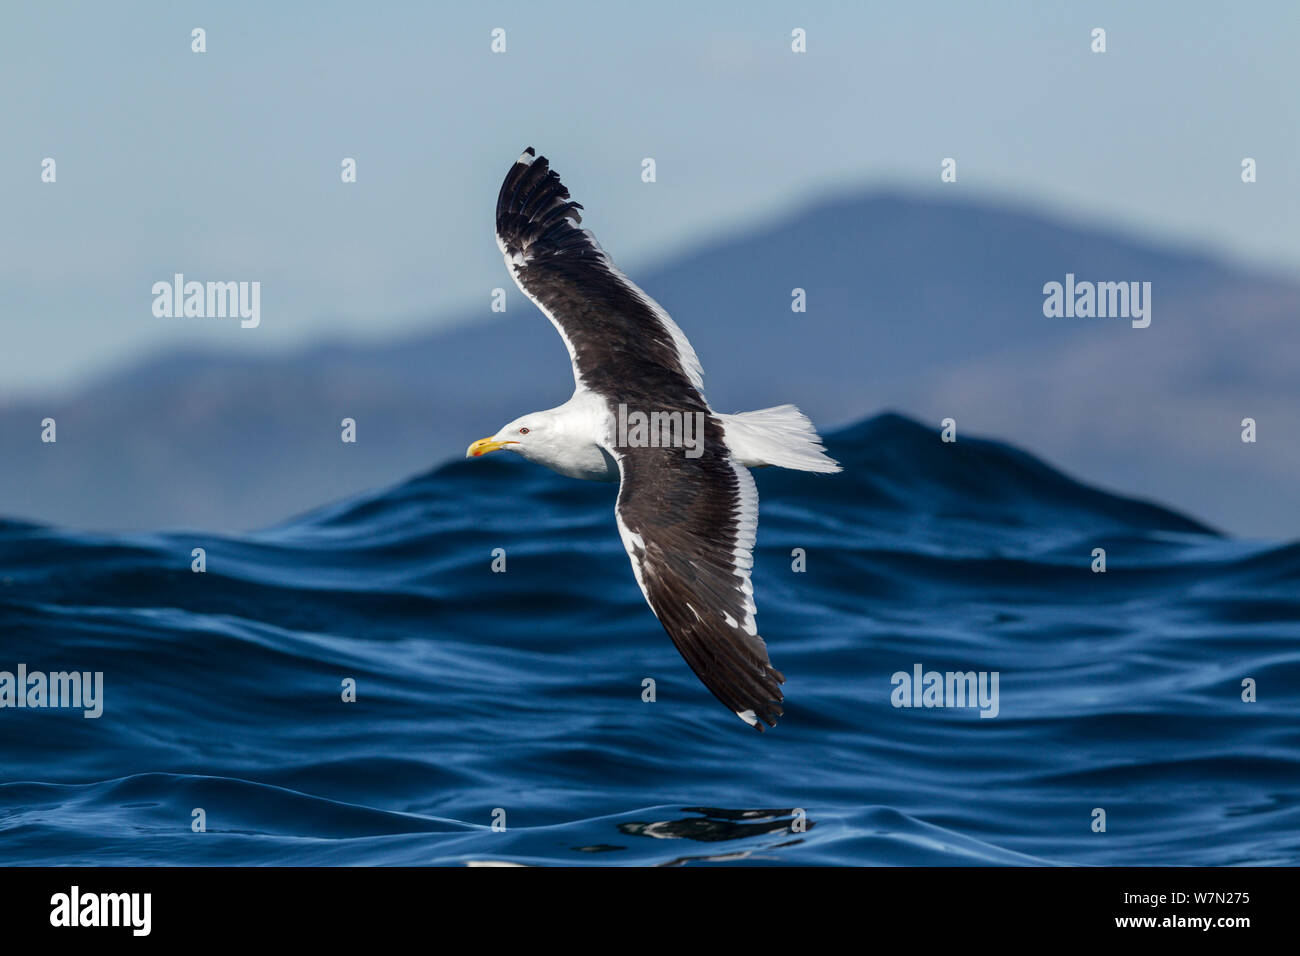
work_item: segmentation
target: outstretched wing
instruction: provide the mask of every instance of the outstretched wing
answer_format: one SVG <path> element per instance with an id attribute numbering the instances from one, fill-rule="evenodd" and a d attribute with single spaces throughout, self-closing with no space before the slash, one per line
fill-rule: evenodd
<path id="1" fill-rule="evenodd" d="M 617 269 L 588 230 L 580 228 L 582 205 L 568 200 L 571 195 L 545 157 L 538 157 L 530 146 L 508 171 L 499 194 L 496 213 L 497 241 L 516 285 L 539 307 L 560 333 L 570 354 L 576 385 L 607 395 L 632 373 L 644 378 L 652 368 L 665 378 L 680 378 L 697 390 L 702 388 L 701 366 L 687 338 L 664 310 Z"/>
<path id="2" fill-rule="evenodd" d="M 612 433 L 604 446 L 619 464 L 622 483 L 615 512 L 620 533 L 646 600 L 693 671 L 722 702 L 759 731 L 782 715 L 781 673 L 773 668 L 755 625 L 750 573 L 757 520 L 757 494 L 751 474 L 730 456 L 722 425 L 703 399 L 701 366 L 688 340 L 668 314 L 614 266 L 589 231 L 580 228 L 580 209 L 547 161 L 529 148 L 508 172 L 499 195 L 496 215 L 498 243 L 515 282 L 557 328 L 569 351 L 576 385 L 603 398 L 612 422 L 618 414 L 677 417 L 700 427 L 698 456 L 687 455 L 683 447 L 632 447 Z"/>
<path id="3" fill-rule="evenodd" d="M 756 630 L 751 573 L 759 500 L 750 471 L 729 457 L 714 419 L 709 421 L 704 453 L 698 458 L 686 457 L 679 448 L 611 448 L 619 464 L 622 482 L 616 508 L 618 527 L 637 580 L 649 604 L 677 648 L 698 677 L 721 702 L 760 732 L 783 714 L 781 685 L 785 677 L 771 665 L 765 643 Z"/>

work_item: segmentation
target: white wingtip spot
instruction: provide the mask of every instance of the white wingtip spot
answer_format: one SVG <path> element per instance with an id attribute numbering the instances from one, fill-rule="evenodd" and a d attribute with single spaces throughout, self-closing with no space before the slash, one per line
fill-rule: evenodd
<path id="1" fill-rule="evenodd" d="M 516 163 L 522 165 L 529 166 L 534 162 L 536 157 L 525 150 L 517 160 Z"/>
<path id="2" fill-rule="evenodd" d="M 753 709 L 748 709 L 748 710 L 736 712 L 737 716 L 751 726 L 757 726 L 758 722 Z"/>

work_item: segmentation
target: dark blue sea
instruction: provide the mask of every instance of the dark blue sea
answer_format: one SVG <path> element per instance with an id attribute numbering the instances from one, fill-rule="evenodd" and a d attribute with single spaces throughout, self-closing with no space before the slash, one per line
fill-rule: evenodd
<path id="1" fill-rule="evenodd" d="M 757 472 L 762 507 L 754 579 L 761 632 L 786 679 L 786 718 L 759 735 L 712 698 L 681 659 L 642 599 L 613 523 L 614 486 L 570 481 L 507 455 L 455 463 L 249 535 L 100 534 L 0 521 L 0 671 L 103 671 L 103 716 L 92 720 L 71 709 L 0 708 L 0 863 L 9 864 L 1054 864 L 1300 864 L 1300 543 L 1232 540 L 1166 509 L 1084 487 L 1010 445 L 964 438 L 953 444 L 902 416 L 881 415 L 828 438 L 844 475 Z M 923 670 L 999 673 L 998 716 L 967 707 L 893 707 L 891 674 Z M 193 548 L 206 549 L 206 572 L 191 571 Z M 1095 547 L 1106 550 L 1106 572 L 1093 572 Z M 344 680 L 356 680 L 356 702 L 342 701 Z M 506 572 L 491 570 L 496 548 L 505 549 Z M 655 701 L 642 700 L 644 678 L 655 680 Z M 792 551 L 802 548 L 806 571 L 792 570 Z"/>

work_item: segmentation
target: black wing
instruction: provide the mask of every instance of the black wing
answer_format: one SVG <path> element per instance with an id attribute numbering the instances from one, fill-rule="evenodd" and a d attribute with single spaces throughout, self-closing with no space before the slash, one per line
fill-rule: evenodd
<path id="1" fill-rule="evenodd" d="M 576 383 L 611 399 L 632 381 L 659 395 L 702 387 L 702 375 L 697 357 L 683 333 L 664 310 L 616 268 L 588 230 L 580 228 L 582 205 L 569 200 L 570 193 L 544 157 L 536 157 L 531 146 L 510 169 L 499 192 L 496 216 L 498 244 L 517 286 L 545 313 L 564 339 L 572 361 Z"/>
<path id="2" fill-rule="evenodd" d="M 579 207 L 548 163 L 528 148 L 506 176 L 497 205 L 497 240 L 515 282 L 556 327 L 570 352 L 576 384 L 603 397 L 611 413 L 676 414 L 702 424 L 701 455 L 690 458 L 681 447 L 621 447 L 618 435 L 610 434 L 605 448 L 618 461 L 622 480 L 616 512 L 619 530 L 646 600 L 693 671 L 723 703 L 760 731 L 782 715 L 781 673 L 773 668 L 755 625 L 750 573 L 757 520 L 757 493 L 749 471 L 733 460 L 725 442 L 723 428 L 704 400 L 699 362 L 687 339 L 668 314 L 614 266 L 589 231 L 581 229 Z"/>
<path id="3" fill-rule="evenodd" d="M 619 462 L 622 481 L 616 511 L 620 533 L 646 600 L 693 671 L 722 703 L 760 732 L 783 714 L 781 685 L 785 677 L 771 665 L 764 640 L 757 633 L 750 575 L 757 522 L 758 496 L 749 470 L 733 460 L 720 443 L 710 440 L 700 458 L 686 458 L 678 448 L 631 448 L 611 450 Z"/>

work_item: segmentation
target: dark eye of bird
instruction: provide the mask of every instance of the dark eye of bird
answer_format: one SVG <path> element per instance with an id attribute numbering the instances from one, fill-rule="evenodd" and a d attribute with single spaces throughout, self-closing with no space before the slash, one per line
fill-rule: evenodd
<path id="1" fill-rule="evenodd" d="M 526 427 L 521 427 L 519 430 L 519 434 L 523 435 L 529 433 L 530 429 Z"/>

